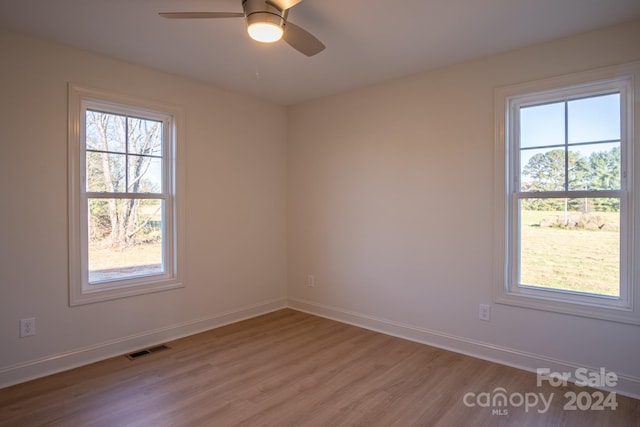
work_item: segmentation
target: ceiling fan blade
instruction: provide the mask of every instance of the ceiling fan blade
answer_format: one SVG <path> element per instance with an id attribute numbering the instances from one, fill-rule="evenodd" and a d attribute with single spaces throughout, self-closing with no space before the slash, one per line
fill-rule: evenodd
<path id="1" fill-rule="evenodd" d="M 289 9 L 297 4 L 303 0 L 266 0 L 266 3 L 270 4 L 282 11 Z"/>
<path id="2" fill-rule="evenodd" d="M 197 19 L 222 18 L 229 18 L 244 17 L 244 13 L 224 12 L 166 12 L 162 13 L 159 13 L 160 16 L 169 19 Z"/>
<path id="3" fill-rule="evenodd" d="M 287 20 L 284 30 L 283 38 L 290 46 L 309 57 L 317 54 L 325 49 L 325 45 L 314 36 L 302 28 L 288 21 Z"/>

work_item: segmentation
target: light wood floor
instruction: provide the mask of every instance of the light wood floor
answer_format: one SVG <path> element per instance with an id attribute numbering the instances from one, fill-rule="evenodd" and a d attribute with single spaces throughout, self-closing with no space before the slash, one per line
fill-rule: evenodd
<path id="1" fill-rule="evenodd" d="M 615 397 L 619 407 L 614 411 L 566 411 L 564 393 L 568 391 L 594 391 L 573 386 L 569 388 L 537 387 L 534 374 L 362 329 L 287 309 L 169 343 L 171 349 L 130 361 L 123 356 L 0 390 L 0 426 L 106 426 L 280 426 L 448 426 L 640 426 L 640 401 L 620 396 Z M 507 407 L 508 415 L 493 415 L 490 407 L 467 407 L 463 401 L 465 394 L 490 392 L 501 386 L 509 393 L 543 393 L 547 399 L 554 394 L 550 409 L 541 415 L 542 403 L 526 412 L 524 408 Z"/>

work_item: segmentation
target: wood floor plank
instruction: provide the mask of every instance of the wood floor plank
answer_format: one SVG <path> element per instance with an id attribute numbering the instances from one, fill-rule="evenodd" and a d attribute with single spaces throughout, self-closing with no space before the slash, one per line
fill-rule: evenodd
<path id="1" fill-rule="evenodd" d="M 571 385 L 563 388 L 537 387 L 535 374 L 363 329 L 292 310 L 286 309 L 168 343 L 170 349 L 131 361 L 122 356 L 0 390 L 0 427 L 77 426 L 101 427 L 278 426 L 312 427 L 319 426 L 544 426 L 640 426 L 640 401 L 616 395 L 618 406 L 615 411 L 565 411 L 564 392 L 595 391 Z M 555 397 L 546 412 L 509 406 L 504 408 L 509 414 L 498 415 L 489 407 L 468 407 L 463 400 L 466 393 L 491 392 L 501 387 L 509 393 L 535 392 Z"/>

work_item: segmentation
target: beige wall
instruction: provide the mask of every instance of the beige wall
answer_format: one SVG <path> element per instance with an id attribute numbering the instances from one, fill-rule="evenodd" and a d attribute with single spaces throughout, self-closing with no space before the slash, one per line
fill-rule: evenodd
<path id="1" fill-rule="evenodd" d="M 493 278 L 494 156 L 494 91 L 496 87 L 640 59 L 640 20 L 627 24 L 477 60 L 290 107 L 288 135 L 288 300 L 294 307 L 527 368 L 563 366 L 604 367 L 625 376 L 640 397 L 640 327 L 630 325 L 492 304 L 492 320 L 487 322 L 478 321 L 478 303 L 492 303 Z M 315 275 L 315 287 L 307 287 L 307 274 Z"/>
<path id="2" fill-rule="evenodd" d="M 286 304 L 286 109 L 259 100 L 95 54 L 12 33 L 0 32 L 0 198 L 0 385 L 89 360 L 127 351 L 165 338 L 188 333 Z M 185 110 L 185 140 L 178 142 L 186 145 L 186 288 L 73 308 L 68 307 L 67 202 L 67 82 L 180 106 Z M 37 317 L 37 336 L 18 339 L 19 318 Z M 62 361 L 51 360 L 62 355 Z"/>

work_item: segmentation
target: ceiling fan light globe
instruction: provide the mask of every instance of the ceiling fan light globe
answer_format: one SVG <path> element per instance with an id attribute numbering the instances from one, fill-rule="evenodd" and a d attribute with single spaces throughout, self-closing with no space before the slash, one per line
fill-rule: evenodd
<path id="1" fill-rule="evenodd" d="M 251 38 L 259 42 L 266 43 L 272 43 L 277 41 L 281 39 L 283 35 L 283 30 L 281 26 L 277 25 L 267 22 L 258 22 L 248 25 L 248 32 Z"/>

